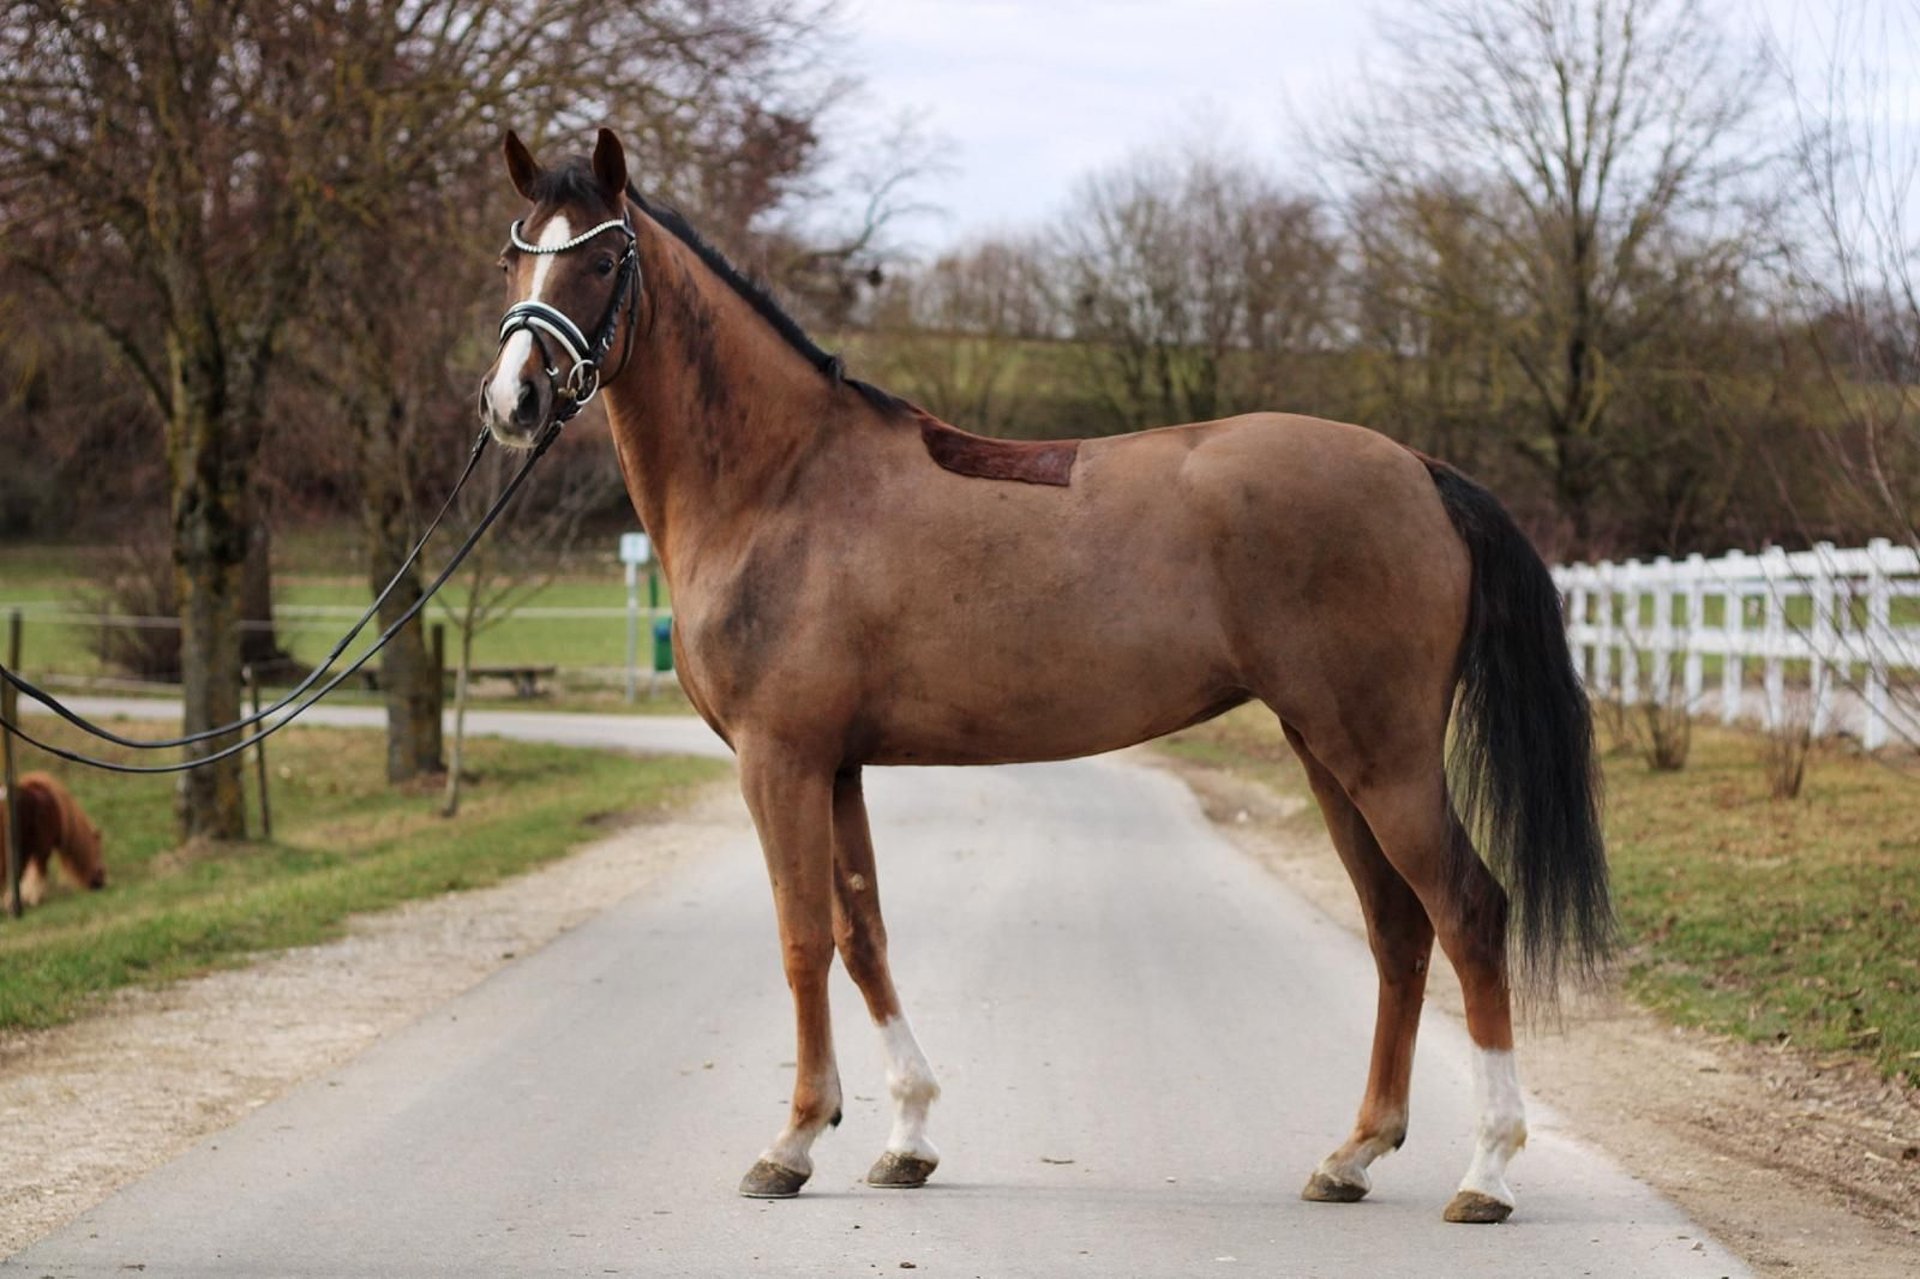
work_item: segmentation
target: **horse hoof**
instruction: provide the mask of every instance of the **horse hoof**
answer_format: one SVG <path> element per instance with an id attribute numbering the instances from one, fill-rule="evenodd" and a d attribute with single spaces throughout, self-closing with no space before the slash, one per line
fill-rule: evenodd
<path id="1" fill-rule="evenodd" d="M 1324 1172 L 1316 1171 L 1301 1192 L 1301 1197 L 1306 1201 L 1332 1203 L 1347 1203 L 1358 1202 L 1366 1196 L 1369 1190 L 1368 1186 L 1351 1182 L 1337 1180 Z"/>
<path id="2" fill-rule="evenodd" d="M 869 1171 L 866 1180 L 869 1185 L 881 1188 L 916 1188 L 924 1185 L 937 1166 L 937 1161 L 910 1154 L 889 1151 L 882 1154 Z"/>
<path id="3" fill-rule="evenodd" d="M 1450 1223 L 1491 1224 L 1503 1222 L 1509 1218 L 1513 1206 L 1478 1191 L 1461 1190 L 1455 1195 L 1445 1208 L 1443 1218 Z"/>
<path id="4" fill-rule="evenodd" d="M 811 1174 L 801 1173 L 763 1159 L 757 1162 L 742 1179 L 738 1192 L 745 1197 L 760 1199 L 783 1199 L 796 1197 Z"/>

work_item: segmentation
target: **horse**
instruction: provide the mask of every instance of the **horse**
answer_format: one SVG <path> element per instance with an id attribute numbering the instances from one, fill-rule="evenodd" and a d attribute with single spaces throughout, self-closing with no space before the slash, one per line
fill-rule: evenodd
<path id="1" fill-rule="evenodd" d="M 866 766 L 996 764 L 1080 757 L 1144 742 L 1257 699 L 1279 718 L 1362 904 L 1378 978 L 1377 1027 L 1355 1127 L 1307 1178 L 1305 1199 L 1348 1203 L 1369 1193 L 1369 1165 L 1405 1141 L 1414 1037 L 1435 937 L 1462 979 L 1479 1111 L 1470 1166 L 1443 1215 L 1461 1223 L 1505 1220 L 1515 1203 L 1504 1172 L 1527 1135 L 1512 1042 L 1513 1000 L 1599 970 L 1613 933 L 1588 704 L 1571 663 L 1556 590 L 1539 556 L 1496 498 L 1457 470 L 1362 427 L 1301 416 L 1257 414 L 1104 438 L 1014 443 L 973 436 L 853 377 L 671 209 L 640 194 L 616 134 L 602 129 L 590 156 L 545 169 L 512 132 L 503 139 L 507 177 L 527 206 L 499 260 L 510 305 L 479 393 L 484 426 L 506 446 L 534 446 L 596 393 L 603 393 L 617 464 L 673 590 L 675 662 L 688 700 L 730 747 L 767 864 L 797 1031 L 796 1077 L 786 1124 L 741 1180 L 746 1197 L 791 1198 L 811 1177 L 814 1140 L 840 1118 L 841 1090 L 829 1023 L 827 974 L 837 951 L 883 1040 L 894 1120 L 867 1182 L 892 1189 L 923 1185 L 940 1161 L 926 1128 L 938 1085 L 893 983 L 861 776 Z"/>
<path id="2" fill-rule="evenodd" d="M 24 906 L 39 906 L 47 890 L 50 862 L 56 858 L 74 883 L 95 891 L 107 884 L 100 832 L 64 785 L 52 775 L 42 772 L 29 772 L 16 779 L 16 804 L 19 827 L 17 838 L 9 831 L 0 808 L 0 854 L 5 852 L 10 841 L 22 859 L 20 898 Z M 11 907 L 11 892 L 8 888 L 4 905 Z"/>

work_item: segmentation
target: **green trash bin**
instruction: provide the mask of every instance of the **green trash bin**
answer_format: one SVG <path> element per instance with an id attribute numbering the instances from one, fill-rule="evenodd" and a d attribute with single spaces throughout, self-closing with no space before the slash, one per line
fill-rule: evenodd
<path id="1" fill-rule="evenodd" d="M 657 672 L 671 672 L 674 668 L 674 662 L 672 646 L 672 617 L 656 618 L 653 623 L 653 669 Z"/>

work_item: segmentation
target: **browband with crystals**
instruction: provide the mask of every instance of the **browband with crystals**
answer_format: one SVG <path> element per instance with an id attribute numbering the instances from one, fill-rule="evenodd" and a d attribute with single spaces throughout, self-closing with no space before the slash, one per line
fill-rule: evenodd
<path id="1" fill-rule="evenodd" d="M 517 250 L 530 254 L 545 255 L 561 253 L 575 248 L 608 229 L 617 228 L 627 229 L 631 235 L 631 229 L 623 217 L 603 222 L 561 244 L 548 247 L 537 246 L 524 240 L 520 233 L 523 221 L 517 220 L 510 226 L 510 241 Z"/>

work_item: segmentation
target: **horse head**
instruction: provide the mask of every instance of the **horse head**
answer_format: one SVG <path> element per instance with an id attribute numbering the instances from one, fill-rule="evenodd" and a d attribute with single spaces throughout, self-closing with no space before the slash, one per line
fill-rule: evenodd
<path id="1" fill-rule="evenodd" d="M 500 259 L 510 302 L 500 328 L 500 346 L 481 386 L 480 415 L 497 440 L 512 447 L 530 447 L 551 427 L 571 417 L 627 365 L 641 288 L 635 231 L 627 200 L 627 167 L 623 149 L 614 132 L 602 128 L 591 160 L 577 159 L 553 170 L 543 169 L 515 133 L 507 133 L 503 147 L 509 178 L 532 210 L 513 225 Z M 617 346 L 623 353 L 610 371 L 605 363 Z"/>

